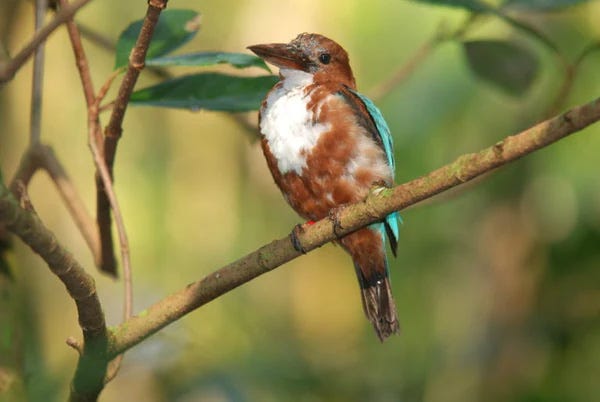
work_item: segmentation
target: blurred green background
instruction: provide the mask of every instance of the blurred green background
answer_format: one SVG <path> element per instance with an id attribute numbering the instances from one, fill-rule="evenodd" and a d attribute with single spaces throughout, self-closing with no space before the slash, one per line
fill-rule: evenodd
<path id="1" fill-rule="evenodd" d="M 103 401 L 600 401 L 600 126 L 596 125 L 483 178 L 404 211 L 398 259 L 392 262 L 392 280 L 403 333 L 380 345 L 362 311 L 351 259 L 338 247 L 327 245 L 231 292 L 175 323 L 127 353 L 120 373 L 101 395 Z M 273 239 L 286 235 L 299 220 L 280 195 L 267 170 L 255 136 L 226 114 L 131 107 L 127 113 L 115 168 L 116 186 L 131 244 L 136 312 Z M 469 30 L 466 39 L 512 38 L 529 46 L 540 60 L 540 73 L 525 96 L 512 97 L 472 76 L 458 43 L 445 43 L 436 48 L 410 77 L 377 101 L 395 137 L 398 183 L 413 179 L 468 152 L 476 151 L 539 121 L 554 101 L 564 76 L 554 57 L 539 43 L 498 19 L 488 17 Z M 251 44 L 288 41 L 301 32 L 319 32 L 340 42 L 348 50 L 359 88 L 366 95 L 401 66 L 436 30 L 441 22 L 455 28 L 468 16 L 465 11 L 402 1 L 224 1 L 170 1 L 169 8 L 192 8 L 202 13 L 202 30 L 182 51 L 215 50 L 242 52 Z M 75 308 L 60 282 L 19 241 L 15 241 L 10 257 L 15 281 L 2 281 L 3 309 L 16 315 L 14 352 L 22 356 L 27 396 L 34 401 L 65 400 L 77 357 L 64 341 L 69 336 L 80 337 Z M 60 28 L 47 42 L 43 105 L 42 141 L 53 146 L 92 212 L 95 208 L 94 168 L 87 144 L 86 118 L 83 97 L 66 31 Z M 95 276 L 109 324 L 118 325 L 122 312 L 122 284 L 95 273 L 91 256 L 48 177 L 40 172 L 31 183 L 30 196 L 41 218 Z M 28 142 L 31 61 L 0 92 L 0 166 L 6 180 L 11 177 Z M 589 43 L 600 38 L 600 4 L 596 1 L 556 12 L 518 15 L 551 37 L 570 61 Z M 146 2 L 94 1 L 79 13 L 76 19 L 114 41 L 130 22 L 143 16 Z M 3 0 L 0 41 L 14 55 L 32 34 L 33 3 Z M 563 108 L 587 102 L 600 95 L 600 51 L 583 61 Z M 112 71 L 113 54 L 85 40 L 95 86 L 99 87 Z M 237 74 L 261 75 L 259 68 L 240 71 L 225 67 L 216 70 Z M 156 77 L 144 71 L 137 88 L 158 82 Z"/>

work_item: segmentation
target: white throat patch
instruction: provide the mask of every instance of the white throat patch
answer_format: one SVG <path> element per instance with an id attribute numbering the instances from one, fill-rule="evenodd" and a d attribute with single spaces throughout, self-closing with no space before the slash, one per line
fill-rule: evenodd
<path id="1" fill-rule="evenodd" d="M 268 96 L 265 107 L 261 111 L 261 119 L 260 130 L 267 140 L 271 152 L 276 159 L 280 173 L 284 174 L 291 171 L 301 175 L 303 169 L 306 165 L 306 156 L 314 146 L 322 134 L 330 129 L 329 124 L 314 123 L 314 113 L 305 107 L 310 100 L 310 94 L 305 94 L 305 88 L 313 83 L 313 75 L 299 70 L 283 69 L 279 71 L 284 78 L 282 86 L 272 91 Z"/>

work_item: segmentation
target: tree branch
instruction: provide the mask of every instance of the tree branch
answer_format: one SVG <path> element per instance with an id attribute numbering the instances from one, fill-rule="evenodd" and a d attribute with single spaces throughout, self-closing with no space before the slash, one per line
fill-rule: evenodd
<path id="1" fill-rule="evenodd" d="M 338 222 L 342 229 L 335 228 L 337 234 L 344 235 L 381 219 L 393 211 L 401 210 L 411 205 L 469 181 L 475 178 L 551 144 L 600 120 L 600 99 L 575 108 L 563 114 L 538 124 L 518 134 L 509 137 L 477 153 L 463 155 L 453 162 L 417 179 L 395 187 L 371 192 L 366 200 L 346 207 L 338 214 Z M 229 291 L 301 255 L 292 245 L 290 236 L 268 244 L 156 303 L 139 315 L 128 320 L 113 331 L 109 348 L 109 356 L 120 354 L 181 317 Z M 327 218 L 306 227 L 299 239 L 305 250 L 309 251 L 336 239 L 334 232 L 334 223 Z"/>
<path id="2" fill-rule="evenodd" d="M 41 29 L 36 32 L 31 40 L 16 56 L 6 63 L 0 63 L 0 84 L 10 81 L 31 55 L 46 39 L 55 29 L 71 17 L 82 7 L 87 4 L 90 0 L 79 0 L 68 7 L 63 9 L 58 13 L 56 15 L 53 20 Z"/>
<path id="3" fill-rule="evenodd" d="M 16 194 L 18 184 L 21 183 L 27 187 L 32 177 L 38 169 L 42 169 L 46 171 L 54 183 L 70 214 L 91 251 L 96 261 L 99 255 L 99 240 L 95 223 L 83 203 L 72 182 L 64 168 L 54 153 L 53 149 L 49 146 L 41 144 L 32 144 L 24 154 L 12 181 L 9 188 L 13 194 Z"/>
<path id="4" fill-rule="evenodd" d="M 72 47 L 75 57 L 77 67 L 82 85 L 87 107 L 89 108 L 95 101 L 95 92 L 93 88 L 93 84 L 90 73 L 88 60 L 85 53 L 78 28 L 72 17 L 66 21 L 66 25 Z M 69 5 L 67 0 L 59 0 L 61 9 L 66 9 Z"/>
<path id="5" fill-rule="evenodd" d="M 76 401 L 94 400 L 102 389 L 107 363 L 106 355 L 107 349 L 107 334 L 104 315 L 96 291 L 94 280 L 71 254 L 57 240 L 53 233 L 48 229 L 44 225 L 33 211 L 21 208 L 18 201 L 4 185 L 0 182 L 0 220 L 6 228 L 15 234 L 45 261 L 53 273 L 63 282 L 69 294 L 76 304 L 80 326 L 83 332 L 84 344 L 83 352 L 80 356 L 71 389 L 71 400 Z"/>
<path id="6" fill-rule="evenodd" d="M 109 122 L 105 130 L 104 149 L 104 159 L 111 179 L 114 179 L 113 168 L 117 145 L 122 133 L 122 124 L 128 103 L 138 77 L 144 67 L 145 57 L 161 12 L 167 5 L 167 0 L 148 0 L 148 8 L 138 38 L 129 58 L 129 65 L 118 92 L 117 98 L 113 107 Z M 110 204 L 101 180 L 97 180 L 97 218 L 100 234 L 102 254 L 103 258 L 101 268 L 104 272 L 114 275 L 116 274 L 116 266 L 112 241 L 111 226 Z"/>

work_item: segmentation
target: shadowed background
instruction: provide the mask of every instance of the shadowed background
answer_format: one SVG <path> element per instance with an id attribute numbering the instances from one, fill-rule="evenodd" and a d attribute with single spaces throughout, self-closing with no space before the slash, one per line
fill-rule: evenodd
<path id="1" fill-rule="evenodd" d="M 600 394 L 595 376 L 600 370 L 600 221 L 599 128 L 594 126 L 485 178 L 403 212 L 399 256 L 390 267 L 403 333 L 380 345 L 361 309 L 358 286 L 349 256 L 330 244 L 246 285 L 196 311 L 127 353 L 121 372 L 102 394 L 101 401 L 139 400 L 150 401 L 392 401 L 403 400 L 444 401 L 589 401 Z M 271 179 L 253 132 L 244 129 L 228 114 L 129 107 L 115 165 L 116 187 L 131 244 L 136 312 L 172 292 L 277 237 L 285 236 L 300 220 L 286 204 Z M 512 97 L 473 77 L 465 63 L 462 48 L 456 43 L 441 44 L 409 78 L 377 101 L 395 137 L 398 183 L 414 178 L 462 155 L 489 145 L 540 120 L 557 94 L 563 76 L 551 53 L 499 20 L 489 19 L 469 31 L 468 39 L 515 37 L 531 45 L 540 61 L 540 74 L 525 96 Z M 169 8 L 192 8 L 202 13 L 202 31 L 181 51 L 218 50 L 238 52 L 255 43 L 287 42 L 301 32 L 319 32 L 340 42 L 349 53 L 359 89 L 367 94 L 402 65 L 436 30 L 441 20 L 454 27 L 466 17 L 463 11 L 406 2 L 279 1 L 213 2 L 171 1 Z M 63 343 L 68 336 L 80 336 L 74 305 L 59 282 L 29 250 L 15 240 L 11 261 L 18 291 L 18 313 L 24 323 L 22 342 L 28 393 L 32 401 L 65 400 L 77 355 Z M 65 28 L 52 35 L 46 45 L 42 141 L 53 146 L 91 211 L 95 210 L 94 168 L 87 145 L 86 110 Z M 95 276 L 109 325 L 120 323 L 123 285 L 96 274 L 89 251 L 45 173 L 39 173 L 30 186 L 30 197 L 41 218 Z M 31 61 L 0 92 L 0 164 L 5 179 L 11 177 L 27 144 Z M 570 59 L 599 34 L 600 3 L 594 2 L 554 13 L 531 15 L 531 22 L 548 34 Z M 94 1 L 77 15 L 77 20 L 114 40 L 129 23 L 144 16 L 145 2 Z M 32 34 L 33 4 L 5 0 L 8 12 L 2 17 L 1 41 L 13 54 Z M 600 52 L 584 61 L 564 106 L 588 102 L 600 93 Z M 96 90 L 112 71 L 114 55 L 85 40 Z M 236 74 L 264 75 L 261 70 L 216 69 Z M 137 88 L 159 81 L 145 70 Z M 173 72 L 197 71 L 181 67 Z"/>

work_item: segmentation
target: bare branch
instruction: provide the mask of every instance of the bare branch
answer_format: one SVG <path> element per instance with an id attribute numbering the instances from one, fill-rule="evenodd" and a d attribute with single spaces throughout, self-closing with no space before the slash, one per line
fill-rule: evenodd
<path id="1" fill-rule="evenodd" d="M 87 106 L 90 107 L 93 103 L 95 99 L 95 95 L 87 58 L 81 40 L 81 36 L 73 18 L 69 18 L 66 23 L 67 29 L 75 57 L 76 64 L 78 69 Z M 61 9 L 68 8 L 68 0 L 59 0 Z"/>
<path id="2" fill-rule="evenodd" d="M 600 98 L 587 104 L 574 108 L 563 114 L 538 124 L 518 134 L 509 137 L 477 153 L 463 155 L 451 163 L 413 181 L 385 190 L 371 193 L 364 202 L 350 205 L 340 212 L 338 217 L 342 230 L 336 229 L 338 234 L 344 235 L 381 219 L 393 211 L 401 210 L 435 195 L 464 183 L 551 144 L 600 120 Z M 141 314 L 130 319 L 114 330 L 108 356 L 115 356 L 134 346 L 156 332 L 190 312 L 231 290 L 301 255 L 293 246 L 289 236 L 270 243 L 198 281 L 156 303 Z M 304 249 L 309 251 L 336 239 L 333 222 L 327 218 L 306 227 L 299 239 Z"/>
<path id="3" fill-rule="evenodd" d="M 7 62 L 0 64 L 0 84 L 4 83 L 11 80 L 16 72 L 20 69 L 27 60 L 33 53 L 57 27 L 73 16 L 80 8 L 87 4 L 91 0 L 79 0 L 68 7 L 63 9 L 58 13 L 56 15 L 53 20 L 41 29 L 37 31 L 31 40 L 14 58 Z"/>

